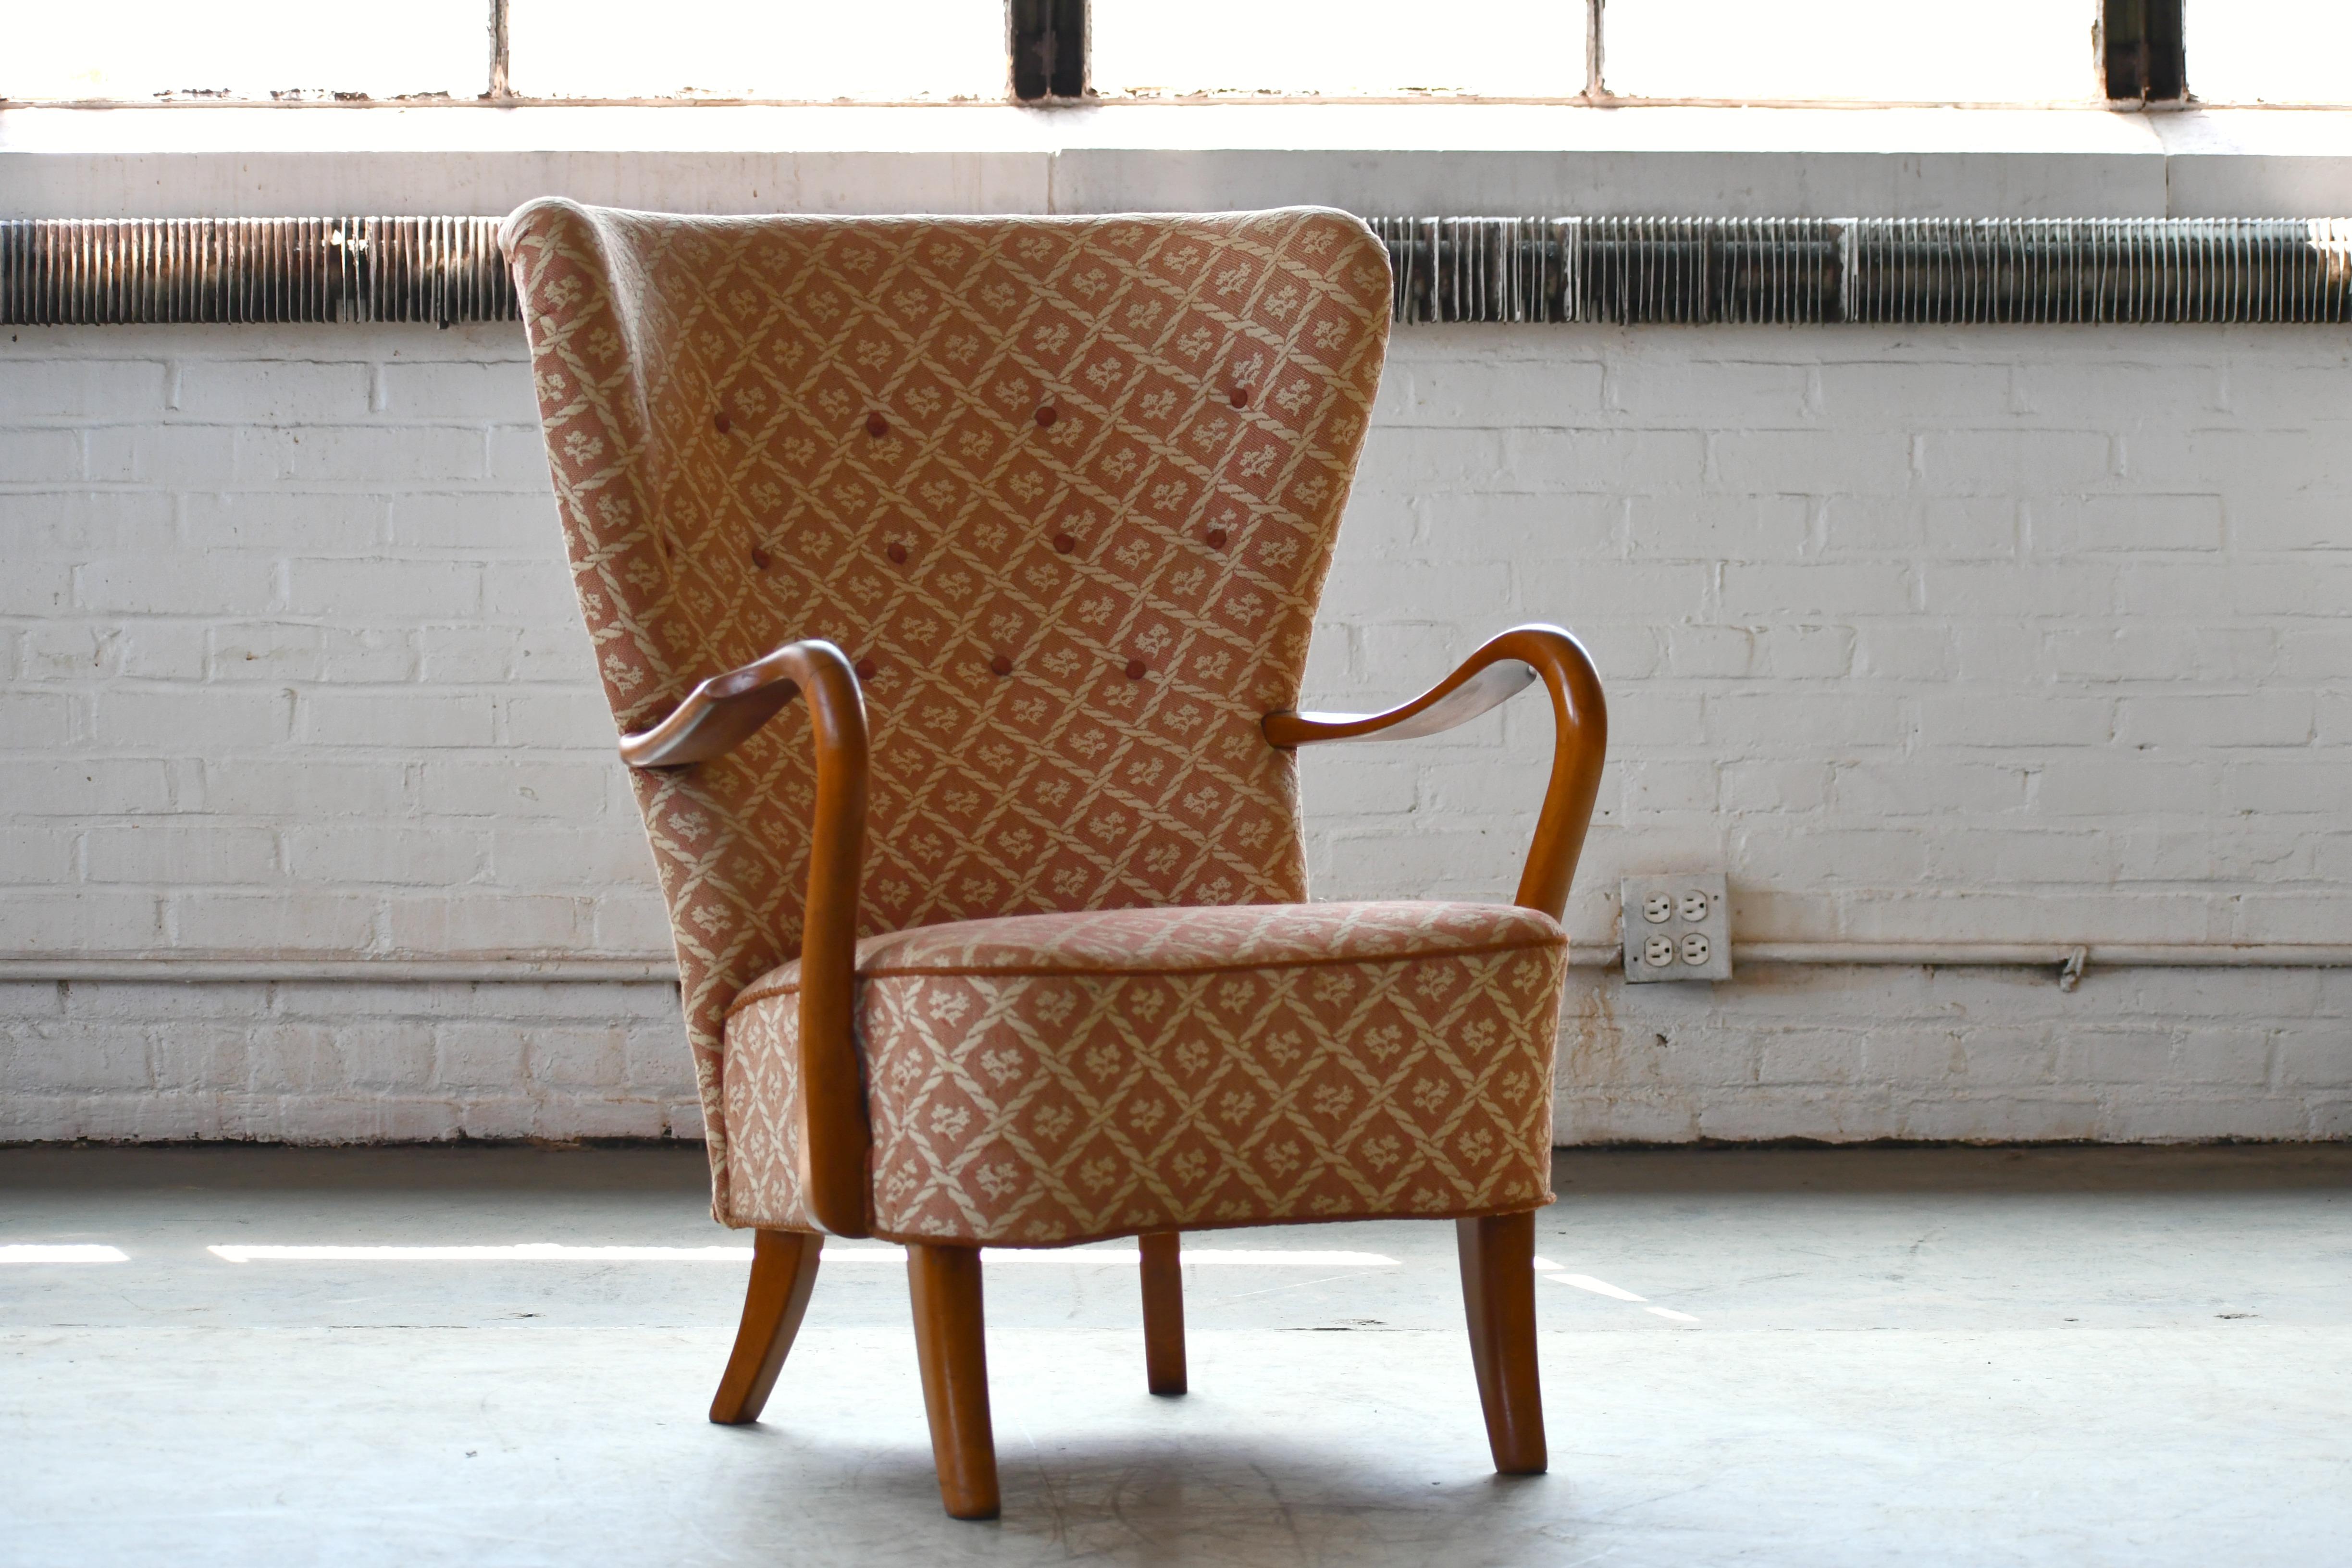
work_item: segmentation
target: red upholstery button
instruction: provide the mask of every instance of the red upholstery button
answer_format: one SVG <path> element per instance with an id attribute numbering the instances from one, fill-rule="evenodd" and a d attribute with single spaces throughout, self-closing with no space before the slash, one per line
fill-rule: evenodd
<path id="1" fill-rule="evenodd" d="M 1253 388 L 1247 385 L 1234 386 L 1230 394 L 1230 402 L 1234 409 L 1245 409 L 1249 404 L 1253 392 Z"/>
<path id="2" fill-rule="evenodd" d="M 1056 422 L 1058 415 L 1055 408 L 1049 404 L 1039 407 L 1034 415 L 1036 424 L 1041 428 L 1049 428 Z"/>
<path id="3" fill-rule="evenodd" d="M 903 543 L 894 541 L 888 545 L 886 552 L 889 559 L 895 564 L 904 564 L 908 558 L 908 551 Z"/>
<path id="4" fill-rule="evenodd" d="M 1013 672 L 1013 663 L 1007 656 L 1000 654 L 993 657 L 990 663 L 990 668 L 998 676 L 1007 676 Z"/>
<path id="5" fill-rule="evenodd" d="M 731 429 L 731 422 L 730 417 L 725 412 L 715 414 L 713 421 L 714 427 L 719 433 L 725 434 Z"/>
<path id="6" fill-rule="evenodd" d="M 1066 531 L 1055 535 L 1052 542 L 1056 551 L 1066 555 L 1073 552 L 1076 546 L 1076 541 L 1073 536 Z"/>
<path id="7" fill-rule="evenodd" d="M 861 682 L 871 681 L 876 675 L 877 667 L 871 658 L 858 660 L 854 666 L 854 671 Z"/>
<path id="8" fill-rule="evenodd" d="M 764 549 L 754 546 L 750 553 L 751 559 L 756 570 L 765 572 L 772 563 L 772 558 Z"/>
<path id="9" fill-rule="evenodd" d="M 1129 659 L 1125 667 L 1125 674 L 1131 680 L 1140 679 L 1147 674 L 1147 667 L 1143 661 L 1137 659 Z"/>
<path id="10" fill-rule="evenodd" d="M 885 415 L 878 412 L 870 413 L 864 425 L 869 436 L 878 439 L 887 434 L 890 429 L 889 422 Z"/>
<path id="11" fill-rule="evenodd" d="M 1222 549 L 1227 544 L 1228 537 L 1226 530 L 1217 528 L 1212 528 L 1206 531 L 1206 542 L 1213 549 Z"/>

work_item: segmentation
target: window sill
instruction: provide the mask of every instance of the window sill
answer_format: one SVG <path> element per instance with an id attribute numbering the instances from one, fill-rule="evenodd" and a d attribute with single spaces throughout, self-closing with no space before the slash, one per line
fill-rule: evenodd
<path id="1" fill-rule="evenodd" d="M 2339 216 L 2352 214 L 2352 110 L 2200 110 L 1627 108 L 1490 104 L 1216 104 L 1026 110 L 1002 106 L 881 107 L 725 106 L 11 109 L 0 111 L 0 217 L 221 216 L 341 213 L 497 213 L 550 191 L 603 203 L 686 210 L 1087 212 L 1322 203 L 1367 213 L 1453 215 L 1538 214 L 1838 216 Z"/>

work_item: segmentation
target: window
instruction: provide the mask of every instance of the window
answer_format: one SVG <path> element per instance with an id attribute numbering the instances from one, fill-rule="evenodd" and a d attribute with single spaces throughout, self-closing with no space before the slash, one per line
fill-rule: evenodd
<path id="1" fill-rule="evenodd" d="M 476 97 L 487 84 L 490 52 L 484 0 L 403 0 L 396 22 L 358 7 L 321 6 L 313 0 L 105 0 L 100 4 L 10 6 L 5 47 L 0 47 L 0 95 L 28 100 L 210 99 L 260 100 Z"/>
<path id="2" fill-rule="evenodd" d="M 1440 12 L 1414 0 L 1091 0 L 1091 78 L 1102 96 L 1253 95 L 1380 97 L 1444 95 L 1572 98 L 1585 82 L 1586 16 L 1576 0 L 1462 0 Z"/>
<path id="3" fill-rule="evenodd" d="M 2183 28 L 2192 93 L 2205 101 L 2250 104 L 2343 103 L 2352 99 L 2352 7 L 2338 0 L 2187 0 Z"/>
<path id="4" fill-rule="evenodd" d="M 1767 5 L 1749 0 L 1607 0 L 1603 81 L 1611 94 L 1652 99 L 1971 102 L 2090 101 L 2100 90 L 2093 44 L 2098 11 L 2091 0 L 1977 0 L 1966 6 L 1890 6 L 1882 0 L 1791 0 Z"/>
<path id="5" fill-rule="evenodd" d="M 1002 99 L 1005 95 L 1005 18 L 1001 5 L 986 0 L 892 0 L 892 4 L 843 5 L 826 0 L 685 0 L 658 9 L 658 26 L 644 0 L 509 0 L 509 84 L 516 96 L 604 99 L 690 97 L 805 100 Z"/>
<path id="6" fill-rule="evenodd" d="M 760 100 L 1003 103 L 1013 89 L 1025 100 L 1470 98 L 1571 101 L 2073 103 L 2182 98 L 2220 104 L 2352 104 L 2352 0 L 1975 0 L 1966 6 L 1888 5 L 1885 0 L 405 0 L 391 12 L 298 0 L 105 0 L 105 4 L 19 5 L 0 58 L 0 97 L 8 101 Z"/>

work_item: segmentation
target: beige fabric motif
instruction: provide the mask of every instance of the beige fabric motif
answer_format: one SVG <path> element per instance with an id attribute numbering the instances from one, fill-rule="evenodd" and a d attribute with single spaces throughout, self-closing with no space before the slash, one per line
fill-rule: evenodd
<path id="1" fill-rule="evenodd" d="M 1549 1202 L 1550 1071 L 1565 961 L 1565 936 L 1547 915 L 1510 905 L 1402 902 L 1122 911 L 994 919 L 926 927 L 862 942 L 856 1028 L 870 1086 L 877 1233 L 901 1239 L 1042 1246 L 1152 1230 L 1384 1216 L 1459 1216 L 1521 1210 Z M 744 1223 L 811 1229 L 793 1161 L 797 1046 L 797 964 L 787 964 L 747 988 L 727 1021 L 725 1082 L 735 1143 L 732 1193 Z"/>

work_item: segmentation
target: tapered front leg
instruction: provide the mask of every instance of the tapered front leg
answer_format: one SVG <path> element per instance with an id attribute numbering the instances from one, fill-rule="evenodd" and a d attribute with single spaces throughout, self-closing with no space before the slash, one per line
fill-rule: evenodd
<path id="1" fill-rule="evenodd" d="M 981 1259 L 976 1248 L 912 1244 L 908 1249 L 909 1281 L 920 1371 L 943 1506 L 951 1517 L 967 1520 L 993 1519 L 1001 1510 L 987 1381 Z"/>
<path id="2" fill-rule="evenodd" d="M 1181 1396 L 1188 1388 L 1184 1318 L 1179 1235 L 1171 1232 L 1139 1237 L 1140 1278 L 1147 1364 L 1148 1387 L 1154 1396 Z"/>
<path id="3" fill-rule="evenodd" d="M 709 1413 L 712 1423 L 742 1425 L 758 1419 L 803 1322 L 817 1273 L 822 1238 L 815 1235 L 763 1229 L 755 1232 L 753 1260 L 738 1337 Z"/>
<path id="4" fill-rule="evenodd" d="M 1548 1466 L 1537 1356 L 1534 1302 L 1534 1213 L 1523 1213 L 1457 1221 L 1457 1243 L 1474 1364 L 1496 1469 L 1502 1474 L 1540 1474 Z"/>

